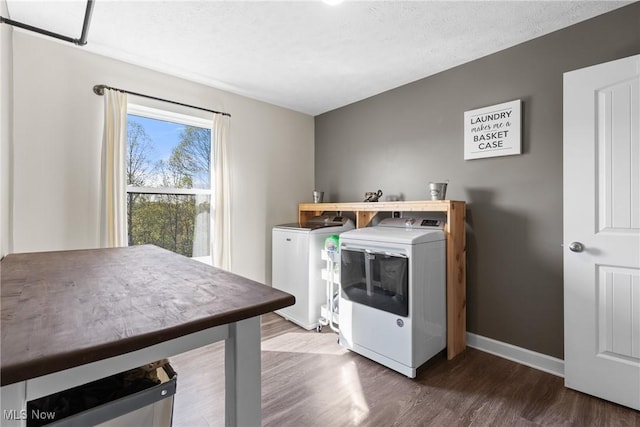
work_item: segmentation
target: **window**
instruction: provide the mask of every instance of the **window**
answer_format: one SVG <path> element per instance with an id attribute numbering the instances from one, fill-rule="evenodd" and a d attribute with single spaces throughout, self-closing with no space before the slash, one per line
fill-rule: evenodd
<path id="1" fill-rule="evenodd" d="M 127 190 L 127 229 L 129 245 L 153 244 L 186 256 L 195 258 L 211 264 L 212 206 L 211 141 L 212 121 L 194 116 L 165 111 L 155 108 L 130 103 L 128 107 L 126 168 Z"/>

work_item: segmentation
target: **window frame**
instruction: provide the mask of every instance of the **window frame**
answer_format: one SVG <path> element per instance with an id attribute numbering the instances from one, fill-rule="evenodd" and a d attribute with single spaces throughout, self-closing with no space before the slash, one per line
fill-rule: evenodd
<path id="1" fill-rule="evenodd" d="M 213 118 L 205 112 L 199 110 L 140 97 L 132 96 L 127 103 L 127 116 L 132 115 L 190 126 L 209 129 L 213 136 Z M 210 189 L 165 187 L 140 187 L 127 185 L 125 195 L 126 199 L 125 203 L 128 203 L 128 193 L 138 194 L 196 195 L 209 195 L 210 205 L 210 214 L 211 222 L 209 228 L 209 239 L 213 243 L 213 219 L 215 215 L 214 180 L 213 162 L 210 166 Z M 192 259 L 211 265 L 213 261 L 212 252 L 208 256 L 192 257 Z M 128 224 L 125 217 L 124 221 L 128 238 L 129 235 Z M 212 153 L 215 147 L 211 146 Z"/>

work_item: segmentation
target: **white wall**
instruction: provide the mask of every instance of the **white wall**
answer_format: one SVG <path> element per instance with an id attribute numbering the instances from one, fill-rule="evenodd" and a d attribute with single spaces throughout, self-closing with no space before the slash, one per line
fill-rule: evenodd
<path id="1" fill-rule="evenodd" d="M 11 115 L 12 93 L 12 42 L 13 28 L 8 25 L 0 25 L 0 258 L 11 251 L 11 194 L 10 190 L 11 164 Z M 0 14 L 6 17 L 8 14 L 5 1 L 1 0 L 0 5 Z"/>
<path id="2" fill-rule="evenodd" d="M 98 246 L 99 205 L 98 198 L 103 99 L 92 92 L 93 85 L 104 84 L 232 114 L 230 147 L 232 208 L 232 271 L 261 282 L 270 283 L 270 230 L 273 225 L 296 220 L 298 201 L 308 199 L 313 189 L 314 165 L 314 121 L 313 117 L 89 53 L 79 47 L 16 30 L 14 34 L 14 173 L 14 252 L 91 248 Z"/>

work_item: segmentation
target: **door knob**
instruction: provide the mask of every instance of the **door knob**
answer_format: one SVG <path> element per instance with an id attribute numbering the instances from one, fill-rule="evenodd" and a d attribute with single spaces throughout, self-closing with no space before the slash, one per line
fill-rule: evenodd
<path id="1" fill-rule="evenodd" d="M 569 249 L 573 252 L 577 252 L 578 253 L 583 251 L 584 250 L 584 246 L 582 243 L 578 242 L 573 242 L 569 245 Z"/>

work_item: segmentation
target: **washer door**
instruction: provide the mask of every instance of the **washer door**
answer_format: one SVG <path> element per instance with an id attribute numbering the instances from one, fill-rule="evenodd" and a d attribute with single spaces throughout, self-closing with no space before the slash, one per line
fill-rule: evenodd
<path id="1" fill-rule="evenodd" d="M 409 277 L 408 273 L 409 261 L 408 257 L 403 253 L 378 250 L 353 248 L 344 246 L 341 249 L 341 274 L 342 298 L 361 304 L 401 316 L 407 317 L 409 313 L 409 300 L 408 287 Z"/>

